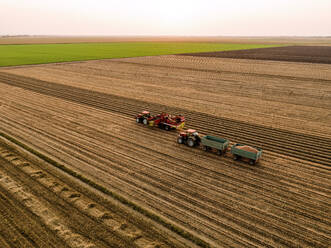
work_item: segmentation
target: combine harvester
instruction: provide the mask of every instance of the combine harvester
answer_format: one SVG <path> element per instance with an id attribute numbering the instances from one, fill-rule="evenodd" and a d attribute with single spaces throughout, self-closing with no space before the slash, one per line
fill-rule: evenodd
<path id="1" fill-rule="evenodd" d="M 137 123 L 140 123 L 154 127 L 158 127 L 160 128 L 168 131 L 174 129 L 183 129 L 185 124 L 185 120 L 184 116 L 180 115 L 171 115 L 164 113 L 159 114 L 155 116 L 151 115 L 149 111 L 143 111 L 143 112 L 139 114 L 135 117 Z"/>

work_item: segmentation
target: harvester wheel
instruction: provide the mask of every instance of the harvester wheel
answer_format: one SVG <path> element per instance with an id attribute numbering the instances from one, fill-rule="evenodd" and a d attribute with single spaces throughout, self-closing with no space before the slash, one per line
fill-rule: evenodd
<path id="1" fill-rule="evenodd" d="M 136 118 L 136 122 L 139 123 L 141 122 L 140 118 Z"/>
<path id="2" fill-rule="evenodd" d="M 148 120 L 147 119 L 143 119 L 143 124 L 146 125 L 148 124 Z"/>
<path id="3" fill-rule="evenodd" d="M 179 145 L 180 144 L 183 144 L 183 138 L 182 137 L 178 137 L 177 141 Z"/>
<path id="4" fill-rule="evenodd" d="M 251 165 L 255 165 L 255 160 L 251 159 L 250 158 L 249 164 Z"/>
<path id="5" fill-rule="evenodd" d="M 188 139 L 187 141 L 187 145 L 190 147 L 194 147 L 195 143 L 193 139 Z"/>
<path id="6" fill-rule="evenodd" d="M 217 154 L 220 156 L 222 156 L 223 152 L 222 150 L 217 150 Z"/>

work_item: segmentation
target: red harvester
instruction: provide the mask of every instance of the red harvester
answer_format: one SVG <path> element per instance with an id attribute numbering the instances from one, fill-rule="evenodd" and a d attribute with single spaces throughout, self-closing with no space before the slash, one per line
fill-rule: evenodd
<path id="1" fill-rule="evenodd" d="M 154 126 L 167 130 L 176 129 L 180 129 L 184 128 L 185 123 L 185 119 L 184 116 L 180 115 L 171 115 L 164 113 L 159 114 L 155 116 L 151 115 L 149 111 L 143 111 L 143 112 L 137 115 L 136 118 L 136 122 L 138 123 L 142 123 L 145 125 Z"/>

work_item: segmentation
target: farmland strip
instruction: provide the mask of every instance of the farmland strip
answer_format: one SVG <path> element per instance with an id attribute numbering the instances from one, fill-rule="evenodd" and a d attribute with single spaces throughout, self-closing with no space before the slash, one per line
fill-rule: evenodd
<path id="1" fill-rule="evenodd" d="M 293 144 L 294 141 L 303 139 L 303 135 L 283 130 L 267 128 L 267 127 L 256 126 L 260 132 L 260 134 L 253 132 L 255 125 L 233 121 L 200 113 L 190 112 L 175 108 L 168 108 L 161 105 L 153 104 L 153 110 L 159 109 L 159 111 L 170 110 L 174 112 L 186 114 L 193 127 L 198 128 L 203 131 L 211 134 L 220 133 L 236 138 L 240 142 L 249 142 L 257 146 L 263 145 L 264 149 L 277 150 L 279 153 L 305 159 L 308 161 L 316 162 L 321 164 L 331 166 L 330 140 L 325 138 L 306 135 L 314 144 L 316 152 L 311 151 L 311 143 L 305 144 L 303 141 Z M 69 86 L 45 82 L 46 81 L 28 79 L 33 82 L 28 83 L 21 80 L 25 78 L 15 76 L 15 79 L 10 78 L 0 79 L 1 82 L 15 86 L 35 91 L 39 93 L 50 95 L 72 101 L 85 104 L 102 109 L 116 112 L 120 111 L 116 108 L 112 107 L 114 102 L 124 102 L 131 107 L 120 112 L 129 115 L 136 109 L 142 109 L 151 105 L 140 101 L 134 101 L 116 96 L 86 90 Z M 244 137 L 240 137 L 238 133 L 234 132 L 231 121 L 240 126 Z M 203 123 L 214 123 L 219 126 L 216 129 L 200 125 Z M 329 145 L 324 146 L 323 143 L 328 143 Z M 316 151 L 322 151 L 319 153 Z M 273 140 L 273 142 L 268 141 Z"/>
<path id="2" fill-rule="evenodd" d="M 93 155 L 91 154 L 87 156 L 89 156 L 89 157 Z M 89 146 L 90 146 L 90 145 L 89 144 Z M 101 155 L 100 154 L 100 156 L 101 156 Z"/>

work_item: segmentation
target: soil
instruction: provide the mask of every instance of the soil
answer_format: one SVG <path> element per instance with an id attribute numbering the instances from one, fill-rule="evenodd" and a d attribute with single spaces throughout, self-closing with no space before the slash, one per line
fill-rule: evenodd
<path id="1" fill-rule="evenodd" d="M 244 59 L 263 60 L 284 61 L 297 62 L 314 63 L 318 63 L 331 64 L 331 46 L 287 46 L 285 47 L 263 48 L 243 50 L 234 51 L 214 52 L 198 53 L 182 54 L 188 56 L 211 57 L 223 58 Z"/>
<path id="2" fill-rule="evenodd" d="M 32 158 L 18 152 L 15 148 L 0 140 L 0 200 L 1 204 L 0 243 L 1 247 L 75 247 L 79 248 L 104 247 L 189 247 L 175 240 L 165 233 L 155 230 L 151 221 L 145 222 L 140 218 L 129 213 L 118 205 L 101 198 L 83 185 L 75 183 L 68 175 L 64 176 L 47 164 L 38 162 Z"/>
<path id="3" fill-rule="evenodd" d="M 327 247 L 330 242 L 331 222 L 330 215 L 330 128 L 328 124 L 330 116 L 330 65 L 223 59 L 182 56 L 162 56 L 139 58 L 95 61 L 2 69 L 0 77 L 0 112 L 1 130 L 109 189 L 131 200 L 194 234 L 215 247 L 239 246 L 244 247 Z M 233 142 L 261 147 L 264 151 L 262 159 L 254 167 L 242 161 L 234 161 L 230 154 L 221 157 L 213 153 L 177 144 L 176 133 L 136 124 L 134 115 L 143 110 L 149 110 L 154 114 L 164 110 L 172 114 L 183 113 L 187 119 L 187 127 L 193 127 L 202 134 L 209 134 L 228 138 Z M 154 228 L 145 234 L 154 241 L 170 245 L 173 241 L 168 241 Z M 37 171 L 31 170 L 35 182 L 44 183 L 43 176 L 38 170 L 48 176 L 49 170 L 38 167 Z M 15 179 L 14 166 L 0 166 L 2 172 Z M 49 206 L 61 220 L 61 212 L 57 212 L 58 206 L 54 200 Z M 74 189 L 72 196 L 87 197 L 82 190 Z M 91 236 L 87 240 L 93 244 L 104 241 L 100 238 Z M 101 208 L 115 215 L 107 205 L 101 203 Z M 23 181 L 17 180 L 17 185 L 24 186 Z M 80 231 L 84 239 L 88 232 Z M 36 189 L 30 193 L 38 196 Z M 40 201 L 47 206 L 42 197 Z M 142 230 L 136 223 L 135 228 Z M 75 225 L 70 230 L 77 230 Z"/>

